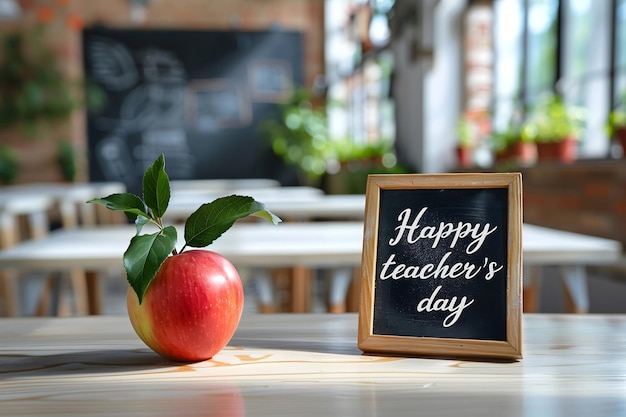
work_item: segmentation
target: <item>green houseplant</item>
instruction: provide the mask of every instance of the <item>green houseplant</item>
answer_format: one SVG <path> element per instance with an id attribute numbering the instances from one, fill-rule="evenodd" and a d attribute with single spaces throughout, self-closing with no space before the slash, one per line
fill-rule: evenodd
<path id="1" fill-rule="evenodd" d="M 521 133 L 523 140 L 536 142 L 537 146 L 538 161 L 552 161 L 556 160 L 567 163 L 575 161 L 577 154 L 577 144 L 583 128 L 585 119 L 585 112 L 582 108 L 569 104 L 559 94 L 548 94 L 540 99 L 538 103 L 532 108 L 531 113 L 522 126 Z"/>
<path id="2" fill-rule="evenodd" d="M 398 164 L 392 142 L 388 140 L 382 140 L 375 142 L 358 143 L 347 139 L 330 141 L 328 153 L 333 155 L 333 160 L 337 162 L 337 169 L 330 169 L 331 162 L 327 161 L 328 169 L 323 179 L 323 185 L 326 192 L 330 194 L 363 194 L 366 190 L 367 178 L 369 174 L 406 173 L 406 169 Z"/>
<path id="3" fill-rule="evenodd" d="M 614 140 L 620 143 L 623 151 L 623 156 L 626 156 L 626 93 L 624 93 L 618 104 L 612 109 L 607 118 L 606 127 L 607 134 L 611 140 Z"/>
<path id="4" fill-rule="evenodd" d="M 273 151 L 288 165 L 296 166 L 303 182 L 315 186 L 327 186 L 331 192 L 341 189 L 341 193 L 363 192 L 367 173 L 375 173 L 395 172 L 399 169 L 396 165 L 396 160 L 391 141 L 383 140 L 373 143 L 357 143 L 351 140 L 331 137 L 329 130 L 327 112 L 328 106 L 313 106 L 311 92 L 303 88 L 296 90 L 290 101 L 282 105 L 280 117 L 265 120 L 261 128 L 268 137 Z"/>
<path id="5" fill-rule="evenodd" d="M 496 163 L 512 163 L 521 166 L 528 166 L 533 164 L 536 160 L 537 154 L 537 150 L 535 142 L 522 135 L 521 126 L 511 122 L 506 129 L 492 132 L 490 139 L 496 156 Z"/>
<path id="6" fill-rule="evenodd" d="M 460 166 L 465 168 L 473 166 L 473 156 L 475 136 L 475 129 L 471 122 L 464 116 L 459 119 L 456 127 L 457 141 L 456 152 L 457 160 Z"/>
<path id="7" fill-rule="evenodd" d="M 296 166 L 299 172 L 303 177 L 303 181 L 309 184 L 316 184 L 326 171 L 326 162 L 329 158 L 331 151 L 329 147 L 330 141 L 325 108 L 317 108 L 313 106 L 310 93 L 304 89 L 297 89 L 289 102 L 281 105 L 281 113 L 279 118 L 266 119 L 261 128 L 269 137 L 272 149 L 288 165 Z"/>
<path id="8" fill-rule="evenodd" d="M 67 140 L 63 140 L 58 144 L 57 151 L 57 163 L 64 180 L 72 183 L 76 178 L 78 170 L 77 161 L 78 156 L 75 148 L 71 142 Z"/>
<path id="9" fill-rule="evenodd" d="M 44 43 L 44 27 L 37 27 L 33 29 L 12 32 L 5 35 L 2 40 L 2 49 L 3 53 L 0 59 L 0 107 L 0 129 L 8 129 L 18 126 L 22 127 L 30 138 L 36 136 L 40 122 L 54 122 L 66 119 L 79 104 L 77 85 L 68 80 L 59 67 L 58 58 Z"/>
<path id="10" fill-rule="evenodd" d="M 0 184 L 10 184 L 16 178 L 19 166 L 18 160 L 16 155 L 14 151 L 11 147 L 5 145 L 0 147 Z"/>
<path id="11" fill-rule="evenodd" d="M 56 132 L 56 129 L 48 129 L 51 125 L 67 120 L 75 110 L 84 105 L 91 111 L 96 111 L 102 107 L 105 101 L 105 96 L 100 88 L 88 80 L 72 80 L 62 70 L 59 57 L 46 43 L 46 26 L 39 25 L 32 27 L 20 28 L 0 35 L 0 131 L 12 140 L 33 139 L 43 138 L 58 141 L 56 159 L 62 177 L 68 181 L 74 181 L 77 175 L 76 152 L 68 141 L 52 138 L 50 132 Z"/>

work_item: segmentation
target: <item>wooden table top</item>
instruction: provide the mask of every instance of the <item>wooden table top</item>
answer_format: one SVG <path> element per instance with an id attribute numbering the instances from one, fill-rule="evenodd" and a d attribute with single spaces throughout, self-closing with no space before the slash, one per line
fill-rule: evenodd
<path id="1" fill-rule="evenodd" d="M 468 361 L 457 359 L 410 358 L 364 355 L 357 348 L 357 314 L 328 315 L 286 314 L 281 315 L 245 315 L 231 343 L 211 360 L 193 364 L 170 363 L 150 351 L 135 335 L 126 316 L 0 319 L 0 415 L 15 416 L 63 415 L 67 417 L 102 415 L 129 416 L 359 416 L 568 416 L 626 416 L 626 315 L 524 315 L 524 359 L 510 362 Z"/>

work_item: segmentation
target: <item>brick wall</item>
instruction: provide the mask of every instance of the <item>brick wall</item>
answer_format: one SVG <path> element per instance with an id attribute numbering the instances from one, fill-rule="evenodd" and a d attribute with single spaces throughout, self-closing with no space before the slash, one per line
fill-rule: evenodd
<path id="1" fill-rule="evenodd" d="M 592 161 L 578 161 L 572 164 L 540 164 L 523 170 L 524 222 L 618 240 L 626 247 L 626 160 L 620 160 Z"/>
<path id="2" fill-rule="evenodd" d="M 19 21 L 0 21 L 0 34 L 13 29 L 31 26 L 37 23 L 44 23 L 47 29 L 47 42 L 60 58 L 64 70 L 71 78 L 80 79 L 82 75 L 82 63 L 80 35 L 80 27 L 98 24 L 120 28 L 153 28 L 207 30 L 266 30 L 274 26 L 303 33 L 305 62 L 303 66 L 305 83 L 310 87 L 316 75 L 324 73 L 324 0 L 147 0 L 144 22 L 136 23 L 131 20 L 129 0 L 94 1 L 90 0 L 24 0 L 19 2 L 22 8 L 22 15 Z M 20 162 L 20 172 L 17 182 L 60 181 L 61 177 L 55 161 L 57 143 L 64 139 L 70 140 L 78 149 L 85 156 L 86 141 L 84 112 L 78 110 L 69 120 L 51 128 L 47 127 L 36 139 L 26 139 L 20 129 L 0 132 L 0 143 L 10 145 L 16 149 Z M 82 157 L 79 180 L 85 181 L 87 157 Z"/>

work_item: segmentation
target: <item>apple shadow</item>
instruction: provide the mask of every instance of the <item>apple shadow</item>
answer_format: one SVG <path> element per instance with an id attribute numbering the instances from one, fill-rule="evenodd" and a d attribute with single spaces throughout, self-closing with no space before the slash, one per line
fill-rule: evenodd
<path id="1" fill-rule="evenodd" d="M 133 350 L 125 349 L 104 349 L 100 350 L 67 352 L 37 356 L 16 354 L 0 354 L 0 379 L 20 378 L 32 376 L 41 377 L 48 377 L 71 374 L 76 375 L 105 373 L 109 374 L 120 373 L 129 373 L 183 366 L 187 364 L 167 360 L 147 348 Z"/>
<path id="2" fill-rule="evenodd" d="M 234 347 L 281 350 L 286 350 L 321 353 L 351 355 L 359 356 L 363 353 L 358 347 L 356 341 L 353 343 L 338 342 L 334 343 L 330 343 L 327 341 L 316 341 L 308 339 L 304 340 L 294 340 L 296 339 L 284 340 L 268 339 L 248 337 L 237 337 L 236 334 L 227 346 Z"/>

